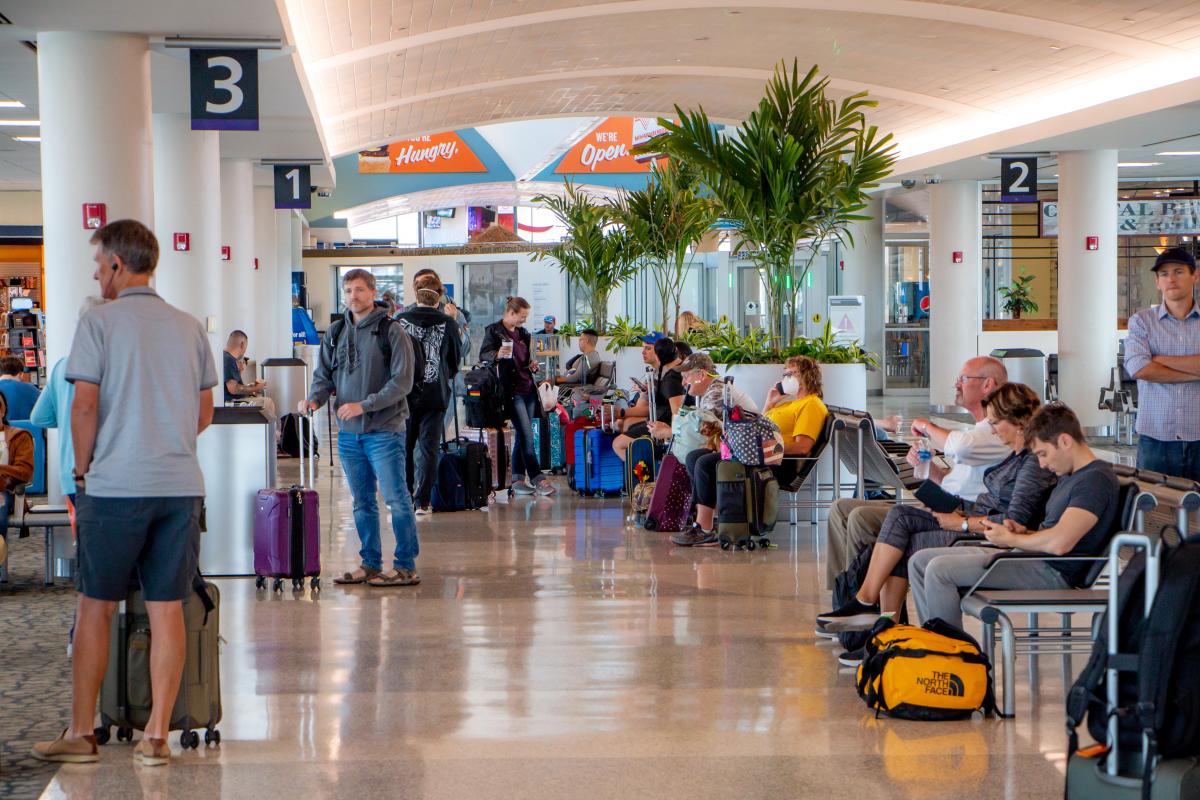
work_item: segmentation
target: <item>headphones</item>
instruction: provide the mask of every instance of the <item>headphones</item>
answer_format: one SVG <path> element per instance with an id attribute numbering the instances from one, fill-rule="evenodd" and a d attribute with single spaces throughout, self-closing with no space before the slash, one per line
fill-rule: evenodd
<path id="1" fill-rule="evenodd" d="M 114 271 L 118 270 L 119 266 L 117 262 L 113 261 L 111 265 L 112 270 Z"/>

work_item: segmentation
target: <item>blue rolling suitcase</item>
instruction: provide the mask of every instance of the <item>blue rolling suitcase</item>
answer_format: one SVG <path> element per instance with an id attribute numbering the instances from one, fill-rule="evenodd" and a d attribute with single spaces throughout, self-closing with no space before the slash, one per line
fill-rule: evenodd
<path id="1" fill-rule="evenodd" d="M 583 459 L 577 457 L 575 468 L 575 489 L 582 496 L 591 495 L 599 497 L 620 495 L 624 485 L 624 465 L 612 450 L 612 443 L 616 436 L 595 428 L 576 432 L 576 448 L 582 448 Z"/>

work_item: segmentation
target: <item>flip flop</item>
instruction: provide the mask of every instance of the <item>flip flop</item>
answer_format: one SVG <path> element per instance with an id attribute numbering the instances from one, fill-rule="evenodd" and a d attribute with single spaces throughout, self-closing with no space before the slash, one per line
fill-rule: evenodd
<path id="1" fill-rule="evenodd" d="M 421 579 L 418 573 L 414 570 L 395 570 L 391 575 L 380 572 L 366 581 L 368 586 L 377 587 L 384 587 L 407 586 L 416 585 L 420 583 Z"/>
<path id="2" fill-rule="evenodd" d="M 345 572 L 339 577 L 334 578 L 334 583 L 340 585 L 349 585 L 365 583 L 376 576 L 380 574 L 380 570 L 364 566 L 358 568 L 364 573 L 361 577 L 356 575 L 352 572 Z"/>

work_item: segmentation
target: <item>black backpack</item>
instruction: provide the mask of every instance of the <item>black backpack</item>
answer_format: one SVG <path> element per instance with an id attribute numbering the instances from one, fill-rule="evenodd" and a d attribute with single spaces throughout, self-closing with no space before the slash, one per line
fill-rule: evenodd
<path id="1" fill-rule="evenodd" d="M 473 367 L 464 375 L 465 393 L 464 403 L 467 426 L 475 428 L 503 428 L 505 423 L 504 409 L 506 404 L 497 365 L 493 362 L 484 362 Z"/>
<path id="2" fill-rule="evenodd" d="M 312 451 L 309 453 L 309 429 L 310 421 L 308 417 L 294 413 L 284 414 L 281 420 L 281 433 L 279 447 L 290 457 L 300 457 L 302 447 L 307 457 L 319 458 L 319 441 L 316 437 L 312 437 Z"/>
<path id="3" fill-rule="evenodd" d="M 840 608 L 856 595 L 867 575 L 874 544 L 864 545 L 845 570 L 836 577 L 833 587 L 832 605 L 835 609 Z M 862 649 L 870 638 L 871 631 L 844 631 L 837 634 L 838 641 L 847 651 L 852 652 Z M 897 623 L 906 624 L 908 620 L 907 607 L 905 603 L 896 618 Z"/>
<path id="4" fill-rule="evenodd" d="M 390 327 L 394 324 L 399 325 L 399 322 L 384 315 L 377 324 L 373 333 L 385 363 L 390 365 L 392 353 L 390 341 Z M 425 355 L 423 347 L 418 342 L 412 341 L 412 350 L 414 355 L 413 372 L 413 388 L 417 388 L 423 378 L 425 366 Z M 333 354 L 333 371 L 337 369 L 336 359 L 338 342 L 346 324 L 344 317 L 331 324 L 328 333 L 331 350 Z M 407 334 L 403 325 L 399 328 Z"/>
<path id="5" fill-rule="evenodd" d="M 1186 542 L 1162 552 L 1158 587 L 1149 616 L 1144 616 L 1145 554 L 1139 551 L 1124 569 L 1118 581 L 1119 629 L 1118 655 L 1109 657 L 1107 613 L 1102 616 L 1090 660 L 1069 692 L 1066 703 L 1071 754 L 1077 749 L 1077 728 L 1086 717 L 1089 734 L 1099 743 L 1107 742 L 1109 713 L 1106 701 L 1106 668 L 1118 668 L 1118 707 L 1113 711 L 1118 721 L 1118 744 L 1126 752 L 1140 752 L 1145 735 L 1151 761 L 1157 756 L 1168 759 L 1200 755 L 1200 627 L 1200 542 Z M 1142 796 L 1148 799 L 1153 770 L 1145 771 Z"/>

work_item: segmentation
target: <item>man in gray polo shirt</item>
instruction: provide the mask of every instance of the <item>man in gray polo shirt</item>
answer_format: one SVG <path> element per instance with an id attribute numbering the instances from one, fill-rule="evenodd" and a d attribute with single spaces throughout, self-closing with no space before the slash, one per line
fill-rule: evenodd
<path id="1" fill-rule="evenodd" d="M 95 277 L 107 302 L 81 318 L 66 367 L 66 378 L 76 386 L 70 417 L 74 441 L 78 531 L 79 597 L 73 652 L 73 722 L 57 740 L 34 745 L 33 756 L 46 761 L 85 763 L 98 760 L 93 729 L 97 698 L 108 660 L 109 628 L 119 601 L 125 598 L 135 569 L 140 580 L 153 634 L 150 664 L 153 709 L 134 759 L 147 766 L 167 764 L 170 754 L 166 739 L 184 664 L 186 643 L 181 601 L 189 595 L 197 572 L 200 510 L 205 488 L 196 453 L 196 437 L 211 423 L 213 412 L 212 388 L 219 383 L 205 329 L 197 319 L 165 303 L 149 285 L 159 256 L 155 235 L 139 222 L 123 219 L 100 228 L 90 240 L 97 245 Z"/>

